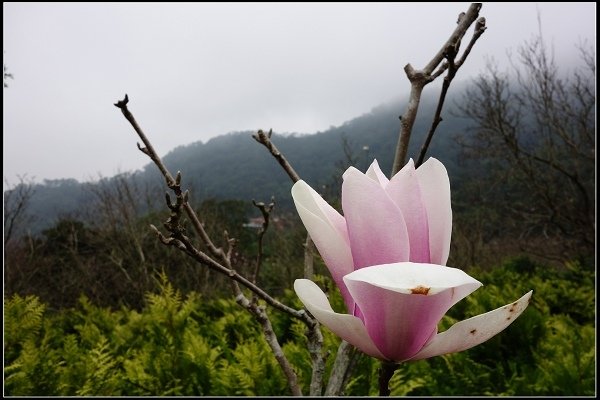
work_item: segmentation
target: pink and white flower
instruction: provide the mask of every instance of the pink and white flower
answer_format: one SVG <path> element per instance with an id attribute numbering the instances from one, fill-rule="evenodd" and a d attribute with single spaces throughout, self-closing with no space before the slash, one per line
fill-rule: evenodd
<path id="1" fill-rule="evenodd" d="M 525 310 L 532 292 L 513 303 L 484 314 L 459 322 L 443 333 L 437 333 L 437 325 L 449 308 L 482 285 L 461 270 L 445 266 L 449 254 L 452 220 L 449 179 L 445 167 L 437 159 L 431 158 L 416 170 L 412 160 L 390 180 L 386 178 L 375 160 L 365 175 L 351 166 L 344 174 L 342 189 L 343 217 L 303 181 L 298 181 L 292 189 L 292 195 L 300 216 L 340 291 L 350 314 L 340 314 L 333 311 L 325 295 L 314 282 L 304 279 L 297 280 L 294 285 L 297 294 L 308 310 L 322 323 L 335 333 L 367 354 L 384 360 L 399 361 L 420 359 L 467 349 L 487 340 L 504 329 Z"/>

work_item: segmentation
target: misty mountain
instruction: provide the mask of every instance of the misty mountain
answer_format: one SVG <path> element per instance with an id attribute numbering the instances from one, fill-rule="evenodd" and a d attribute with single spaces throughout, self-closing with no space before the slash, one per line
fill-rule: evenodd
<path id="1" fill-rule="evenodd" d="M 290 193 L 291 181 L 280 166 L 264 147 L 251 138 L 254 131 L 228 133 L 211 139 L 204 143 L 200 141 L 175 148 L 163 157 L 163 161 L 173 175 L 179 170 L 183 174 L 182 187 L 190 189 L 191 201 L 196 204 L 206 198 L 269 201 L 273 195 L 280 209 L 289 209 L 292 204 Z M 348 158 L 353 159 L 356 167 L 364 172 L 373 159 L 377 159 L 382 170 L 389 175 L 392 165 L 400 125 L 399 116 L 405 109 L 406 101 L 394 101 L 374 108 L 369 112 L 328 130 L 311 134 L 279 133 L 274 129 L 272 140 L 303 179 L 319 191 L 325 191 L 329 188 L 339 188 L 341 174 L 348 165 Z M 125 179 L 138 188 L 145 187 L 156 200 L 153 207 L 164 207 L 163 196 L 167 187 L 155 164 L 149 163 L 141 170 L 93 182 L 80 183 L 72 179 L 46 181 L 34 185 L 34 192 L 29 205 L 29 213 L 34 221 L 30 231 L 34 233 L 54 224 L 61 217 L 72 216 L 83 220 L 88 213 L 85 208 L 91 206 L 97 197 L 93 192 L 120 179 Z M 447 102 L 441 123 L 427 154 L 441 160 L 446 166 L 452 179 L 458 179 L 461 172 L 457 163 L 458 148 L 453 139 L 455 134 L 465 132 L 468 121 L 452 115 L 453 101 L 451 97 Z M 416 158 L 432 119 L 437 91 L 429 89 L 430 97 L 423 98 L 414 128 L 408 155 Z M 455 88 L 454 98 L 460 97 L 460 91 Z"/>

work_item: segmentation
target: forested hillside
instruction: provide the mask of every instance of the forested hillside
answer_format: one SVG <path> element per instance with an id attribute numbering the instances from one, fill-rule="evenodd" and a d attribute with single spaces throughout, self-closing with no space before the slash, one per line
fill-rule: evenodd
<path id="1" fill-rule="evenodd" d="M 291 187 L 289 180 L 278 164 L 252 137 L 253 131 L 227 133 L 205 142 L 197 142 L 177 147 L 164 156 L 164 161 L 169 169 L 182 172 L 185 186 L 191 189 L 193 200 L 199 202 L 208 198 L 246 200 L 257 199 L 269 199 L 274 196 L 280 207 L 289 208 L 291 199 L 289 191 Z M 389 173 L 399 130 L 399 116 L 405 107 L 405 102 L 397 101 L 373 108 L 370 112 L 349 121 L 340 126 L 312 134 L 279 133 L 274 126 L 273 140 L 303 179 L 316 187 L 336 184 L 346 166 L 352 164 L 363 170 L 376 158 L 383 170 Z M 67 215 L 85 217 L 81 206 L 90 202 L 99 188 L 116 184 L 119 179 L 126 179 L 133 184 L 159 192 L 165 189 L 164 181 L 153 164 L 148 164 L 143 170 L 127 172 L 115 177 L 107 177 L 96 182 L 79 182 L 70 179 L 49 181 L 34 185 L 27 212 L 33 217 L 30 230 L 35 233 L 55 223 L 59 218 Z M 428 153 L 447 164 L 452 177 L 460 172 L 455 166 L 458 148 L 453 139 L 457 133 L 465 132 L 468 120 L 452 116 L 450 106 L 439 132 Z M 411 147 L 411 155 L 416 154 L 429 124 L 435 103 L 431 97 L 423 103 Z M 132 156 L 143 157 L 136 148 L 131 148 Z"/>

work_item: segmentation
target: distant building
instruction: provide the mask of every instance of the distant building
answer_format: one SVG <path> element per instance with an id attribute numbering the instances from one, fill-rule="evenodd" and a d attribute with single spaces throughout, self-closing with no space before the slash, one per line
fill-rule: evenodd
<path id="1" fill-rule="evenodd" d="M 251 229 L 261 229 L 264 221 L 263 217 L 256 217 L 254 218 L 249 218 L 247 222 L 242 224 L 243 227 Z M 278 217 L 273 217 L 275 218 L 270 218 L 269 225 L 270 229 L 274 228 L 279 230 L 285 228 L 285 220 Z"/>
<path id="2" fill-rule="evenodd" d="M 261 217 L 257 217 L 255 218 L 249 218 L 248 222 L 244 223 L 242 227 L 254 229 L 259 229 L 261 228 L 264 221 L 265 220 Z"/>

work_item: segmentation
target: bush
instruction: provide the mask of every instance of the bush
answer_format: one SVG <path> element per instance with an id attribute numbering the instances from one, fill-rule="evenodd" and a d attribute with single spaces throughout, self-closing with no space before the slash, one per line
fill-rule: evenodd
<path id="1" fill-rule="evenodd" d="M 256 322 L 249 314 L 232 300 L 206 299 L 194 292 L 183 297 L 162 275 L 159 292 L 147 294 L 145 307 L 140 311 L 124 307 L 116 310 L 96 306 L 83 296 L 76 307 L 52 313 L 34 296 L 5 298 L 5 341 L 4 364 L 5 394 L 13 396 L 129 396 L 204 395 L 273 396 L 290 394 L 286 381 Z M 440 331 L 446 330 L 453 322 L 499 307 L 533 289 L 532 302 L 523 315 L 502 333 L 483 344 L 463 352 L 402 364 L 390 382 L 392 395 L 433 396 L 444 395 L 527 395 L 536 396 L 593 395 L 595 390 L 595 316 L 593 275 L 575 262 L 563 271 L 514 260 L 487 272 L 476 270 L 469 273 L 484 283 L 483 287 L 456 305 L 441 322 Z M 295 368 L 303 391 L 307 392 L 311 375 L 311 365 L 303 325 L 275 311 L 271 317 L 285 354 Z M 344 395 L 378 395 L 377 373 L 380 362 L 359 353 Z M 325 369 L 331 370 L 339 339 L 324 327 L 324 352 L 330 352 Z M 285 303 L 300 307 L 300 302 L 291 290 L 284 292 Z M 341 307 L 341 296 L 332 290 L 330 295 L 334 308 Z M 320 285 L 332 285 L 328 278 L 318 277 Z"/>

